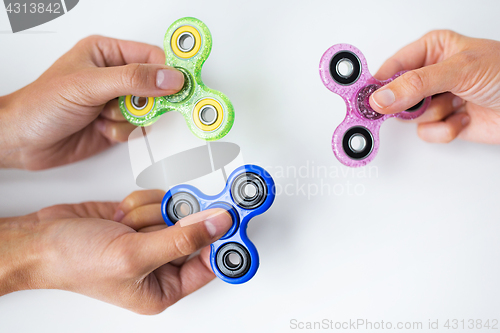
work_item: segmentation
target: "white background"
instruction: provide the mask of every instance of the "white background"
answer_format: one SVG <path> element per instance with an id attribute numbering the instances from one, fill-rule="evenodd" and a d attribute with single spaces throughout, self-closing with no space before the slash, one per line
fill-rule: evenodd
<path id="1" fill-rule="evenodd" d="M 446 27 L 467 35 L 500 40 L 500 2 L 496 1 L 214 1 L 112 1 L 82 0 L 69 14 L 24 33 L 11 34 L 5 10 L 0 9 L 0 95 L 7 94 L 33 81 L 60 56 L 86 35 L 98 34 L 162 45 L 164 32 L 173 21 L 183 16 L 194 16 L 208 24 L 214 39 L 212 53 L 203 70 L 204 83 L 227 94 L 236 108 L 236 122 L 227 140 L 240 144 L 246 162 L 263 165 L 274 175 L 278 167 L 314 165 L 331 167 L 340 172 L 322 181 L 345 191 L 338 195 L 279 195 L 269 212 L 253 220 L 248 231 L 260 254 L 261 266 L 256 276 L 248 284 L 233 286 L 217 280 L 156 316 L 143 316 L 70 292 L 41 290 L 19 292 L 0 297 L 0 332 L 290 332 L 290 319 L 302 321 L 365 319 L 372 321 L 422 321 L 427 328 L 428 320 L 465 319 L 500 319 L 500 256 L 499 185 L 500 147 L 457 141 L 447 145 L 426 144 L 418 139 L 415 126 L 391 119 L 382 126 L 380 152 L 372 165 L 379 171 L 366 179 L 337 162 L 330 145 L 333 131 L 346 114 L 343 100 L 326 89 L 319 79 L 318 66 L 321 55 L 331 45 L 343 42 L 355 45 L 364 53 L 373 74 L 387 57 L 430 30 Z M 0 216 L 23 215 L 53 204 L 91 200 L 120 200 L 137 188 L 133 181 L 126 143 L 83 162 L 43 172 L 0 170 Z M 277 184 L 320 184 L 319 177 L 297 178 L 275 176 Z M 347 193 L 349 183 L 364 191 L 361 196 Z"/>

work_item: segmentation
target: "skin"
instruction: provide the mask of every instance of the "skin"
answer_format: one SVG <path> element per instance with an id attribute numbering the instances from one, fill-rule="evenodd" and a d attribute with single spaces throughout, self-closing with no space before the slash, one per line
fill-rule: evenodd
<path id="1" fill-rule="evenodd" d="M 158 191 L 133 192 L 120 203 L 108 202 L 89 202 L 80 204 L 52 206 L 25 216 L 0 219 L 0 295 L 20 290 L 45 288 L 67 290 L 90 296 L 142 314 L 156 314 L 215 278 L 209 263 L 209 245 L 227 232 L 233 223 L 227 211 L 218 209 L 204 211 L 187 217 L 167 229 L 161 214 L 160 205 L 164 192 Z M 31 84 L 9 95 L 0 97 L 0 168 L 17 168 L 31 170 L 41 170 L 81 160 L 103 151 L 118 142 L 126 141 L 134 126 L 126 122 L 119 109 L 117 97 L 130 94 L 155 97 L 174 93 L 182 88 L 184 79 L 181 73 L 163 64 L 165 60 L 163 49 L 151 45 L 96 36 L 91 36 L 81 41 Z M 200 254 L 186 257 L 201 249 Z"/>
<path id="2" fill-rule="evenodd" d="M 180 221 L 173 227 L 166 227 L 159 208 L 164 192 L 151 190 L 132 193 L 119 204 L 112 202 L 89 202 L 80 204 L 52 206 L 23 217 L 0 219 L 0 296 L 17 290 L 34 289 L 61 289 L 79 293 L 114 304 L 141 314 L 157 314 L 187 295 L 202 287 L 215 277 L 210 267 L 208 246 L 226 233 L 232 224 L 231 216 L 224 210 L 214 209 L 194 214 Z M 118 207 L 126 214 L 120 222 L 112 221 Z M 202 248 L 200 254 L 185 258 Z"/>
<path id="3" fill-rule="evenodd" d="M 491 40 L 472 38 L 447 30 L 440 30 L 431 32 L 400 50 L 385 62 L 376 75 L 377 79 L 387 79 L 402 70 L 410 70 L 389 84 L 381 88 L 370 97 L 370 104 L 375 111 L 385 114 L 390 114 L 400 112 L 416 104 L 425 97 L 440 94 L 434 97 L 428 110 L 413 122 L 418 122 L 418 135 L 425 141 L 437 143 L 448 143 L 457 137 L 469 141 L 493 144 L 500 144 L 500 72 L 500 42 Z M 384 101 L 393 99 L 377 94 L 386 90 L 391 90 L 395 101 L 389 105 L 384 105 Z"/>
<path id="4" fill-rule="evenodd" d="M 160 205 L 164 192 L 158 191 L 133 192 L 122 203 L 100 202 L 54 206 L 26 216 L 0 219 L 0 295 L 19 290 L 41 288 L 54 288 L 78 292 L 144 314 L 155 314 L 209 282 L 214 276 L 210 268 L 208 245 L 225 234 L 233 222 L 225 210 L 210 210 L 188 216 L 173 227 L 166 228 L 161 215 Z M 84 159 L 126 139 L 134 127 L 125 122 L 119 111 L 116 97 L 129 94 L 140 96 L 161 96 L 173 93 L 182 88 L 182 79 L 175 80 L 176 71 L 164 65 L 163 50 L 154 46 L 93 36 L 81 41 L 32 84 L 0 99 L 0 167 L 40 170 Z M 419 137 L 430 142 L 449 142 L 458 136 L 466 140 L 500 144 L 500 42 L 470 38 L 448 31 L 435 31 L 402 49 L 382 66 L 376 77 L 385 80 L 401 70 L 411 70 L 370 96 L 370 104 L 378 112 L 386 114 L 400 112 L 414 105 L 424 97 L 438 94 L 425 114 L 417 120 Z M 389 105 L 382 105 L 376 94 L 389 88 L 394 101 Z M 158 85 L 156 74 L 160 69 L 169 71 L 169 80 Z M 201 254 L 185 259 L 199 249 Z"/>
<path id="5" fill-rule="evenodd" d="M 9 95 L 0 98 L 0 167 L 39 170 L 67 164 L 84 159 L 100 152 L 119 142 L 124 142 L 135 127 L 126 121 L 119 110 L 117 97 L 124 95 L 148 96 L 153 97 L 168 95 L 177 92 L 182 88 L 184 81 L 182 73 L 165 65 L 164 51 L 157 46 L 96 36 L 91 36 L 80 41 L 69 51 L 59 59 L 33 83 Z M 157 77 L 158 70 L 165 70 L 167 79 L 158 88 Z"/>

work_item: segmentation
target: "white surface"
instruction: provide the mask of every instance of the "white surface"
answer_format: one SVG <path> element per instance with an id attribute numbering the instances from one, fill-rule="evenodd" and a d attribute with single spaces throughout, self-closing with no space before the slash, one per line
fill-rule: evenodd
<path id="1" fill-rule="evenodd" d="M 393 52 L 432 29 L 447 28 L 473 36 L 500 40 L 499 1 L 245 1 L 112 1 L 82 0 L 69 14 L 23 34 L 0 34 L 0 59 L 2 71 L 0 94 L 10 93 L 34 80 L 61 55 L 85 35 L 100 34 L 161 45 L 166 28 L 179 17 L 196 16 L 210 27 L 214 38 L 213 51 L 202 73 L 206 84 L 227 94 L 236 108 L 236 122 L 227 140 L 240 144 L 246 161 L 267 167 L 279 185 L 293 192 L 296 182 L 314 190 L 314 184 L 333 187 L 337 194 L 308 196 L 301 192 L 279 196 L 271 210 L 251 222 L 248 233 L 260 253 L 261 265 L 256 277 L 246 285 L 232 286 L 217 280 L 155 317 L 140 316 L 90 298 L 61 291 L 24 291 L 0 297 L 0 332 L 288 332 L 291 318 L 303 321 L 366 319 L 375 322 L 422 321 L 427 328 L 428 320 L 465 319 L 500 319 L 500 235 L 500 222 L 498 218 L 500 147 L 456 141 L 448 145 L 431 145 L 418 140 L 414 126 L 391 120 L 382 126 L 380 152 L 370 168 L 351 170 L 337 162 L 330 147 L 331 135 L 344 116 L 344 101 L 323 87 L 317 71 L 320 56 L 331 45 L 342 42 L 353 44 L 363 52 L 373 73 Z M 0 216 L 26 214 L 52 204 L 90 200 L 119 200 L 135 189 L 126 144 L 83 162 L 48 171 L 34 173 L 9 170 L 0 171 Z M 306 165 L 310 165 L 308 178 L 284 177 L 279 168 L 295 167 L 306 177 Z M 311 166 L 332 168 L 324 180 L 312 175 Z M 9 30 L 6 13 L 0 9 L 0 30 Z"/>

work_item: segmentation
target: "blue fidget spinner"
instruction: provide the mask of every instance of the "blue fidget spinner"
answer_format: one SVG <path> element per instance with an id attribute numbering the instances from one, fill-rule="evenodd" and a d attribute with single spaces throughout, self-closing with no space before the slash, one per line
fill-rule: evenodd
<path id="1" fill-rule="evenodd" d="M 161 207 L 163 218 L 167 225 L 172 226 L 181 219 L 189 215 L 211 208 L 221 208 L 227 210 L 233 219 L 233 224 L 229 231 L 217 241 L 211 244 L 210 260 L 212 269 L 217 276 L 224 281 L 233 284 L 239 284 L 249 281 L 255 274 L 259 265 L 258 253 L 254 245 L 248 238 L 246 232 L 247 226 L 252 217 L 262 214 L 269 209 L 275 198 L 275 184 L 269 173 L 259 166 L 251 165 L 244 165 L 235 170 L 230 176 L 223 191 L 217 195 L 211 196 L 206 195 L 191 185 L 178 185 L 169 190 L 164 196 Z"/>

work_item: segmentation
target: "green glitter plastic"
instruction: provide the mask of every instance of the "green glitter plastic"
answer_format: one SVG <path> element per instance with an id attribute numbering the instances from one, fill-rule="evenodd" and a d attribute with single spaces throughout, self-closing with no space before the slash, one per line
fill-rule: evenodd
<path id="1" fill-rule="evenodd" d="M 234 112 L 233 107 L 229 99 L 221 92 L 208 88 L 203 82 L 201 78 L 201 73 L 202 67 L 211 52 L 212 42 L 212 37 L 210 31 L 204 23 L 196 18 L 187 17 L 175 21 L 168 29 L 165 35 L 164 42 L 164 48 L 166 59 L 166 65 L 177 68 L 185 75 L 185 83 L 181 91 L 173 95 L 158 97 L 155 98 L 153 110 L 143 116 L 136 116 L 128 112 L 125 103 L 125 96 L 119 97 L 119 105 L 122 113 L 129 122 L 137 126 L 147 126 L 152 124 L 163 114 L 170 111 L 176 111 L 181 113 L 184 117 L 189 128 L 197 137 L 208 141 L 212 141 L 220 139 L 226 135 L 230 130 L 234 121 Z M 193 111 L 196 104 L 201 100 L 207 98 L 211 98 L 219 102 L 223 109 L 223 120 L 219 127 L 211 131 L 205 131 L 197 127 L 193 120 Z M 171 39 L 174 32 L 180 27 L 187 25 L 193 27 L 198 31 L 201 37 L 201 44 L 200 48 L 196 54 L 190 58 L 184 59 L 177 56 L 171 48 Z"/>

